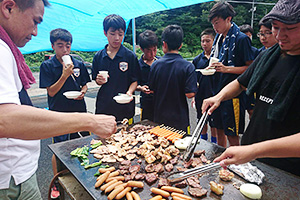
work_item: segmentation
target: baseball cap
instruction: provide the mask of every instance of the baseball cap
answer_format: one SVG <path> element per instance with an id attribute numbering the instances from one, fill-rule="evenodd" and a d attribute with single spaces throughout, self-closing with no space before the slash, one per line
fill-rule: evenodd
<path id="1" fill-rule="evenodd" d="M 262 21 L 270 20 L 277 20 L 283 23 L 288 24 L 293 24 L 300 23 L 300 0 L 279 0 L 269 13 L 265 16 L 263 17 Z"/>

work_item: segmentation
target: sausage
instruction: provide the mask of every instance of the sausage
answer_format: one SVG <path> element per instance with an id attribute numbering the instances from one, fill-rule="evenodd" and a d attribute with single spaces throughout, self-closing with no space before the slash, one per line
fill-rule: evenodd
<path id="1" fill-rule="evenodd" d="M 118 170 L 116 171 L 114 171 L 110 173 L 109 178 L 111 177 L 115 177 L 119 175 L 120 173 Z"/>
<path id="2" fill-rule="evenodd" d="M 141 199 L 138 194 L 134 191 L 131 191 L 131 194 L 134 200 L 141 200 Z"/>
<path id="3" fill-rule="evenodd" d="M 100 187 L 100 190 L 104 191 L 104 190 L 112 184 L 118 182 L 117 180 L 112 180 L 114 181 L 111 181 Z"/>
<path id="4" fill-rule="evenodd" d="M 184 191 L 182 189 L 170 186 L 162 186 L 161 189 L 167 191 L 168 192 L 172 192 L 170 193 L 174 192 L 184 194 Z"/>
<path id="5" fill-rule="evenodd" d="M 110 200 L 114 199 L 117 194 L 119 194 L 123 189 L 124 191 L 124 187 L 120 186 L 122 187 L 118 187 L 113 190 L 108 196 L 108 200 Z"/>
<path id="6" fill-rule="evenodd" d="M 178 197 L 183 200 L 192 200 L 192 198 L 191 197 L 180 193 L 172 192 L 171 195 L 173 198 L 176 197 Z"/>
<path id="7" fill-rule="evenodd" d="M 151 188 L 150 190 L 152 193 L 160 195 L 167 198 L 168 197 L 171 195 L 166 191 L 156 188 L 152 187 L 154 188 Z"/>
<path id="8" fill-rule="evenodd" d="M 131 187 L 143 188 L 144 187 L 144 183 L 140 181 L 128 181 L 128 186 Z"/>
<path id="9" fill-rule="evenodd" d="M 112 184 L 105 189 L 105 193 L 107 193 L 111 191 L 117 186 L 122 184 L 123 182 L 122 181 L 118 181 L 118 182 Z"/>
<path id="10" fill-rule="evenodd" d="M 127 192 L 131 191 L 132 188 L 130 187 L 126 187 L 125 189 L 118 194 L 116 194 L 118 195 L 114 198 L 118 200 L 119 199 L 121 199 L 125 196 Z"/>
<path id="11" fill-rule="evenodd" d="M 148 200 L 162 200 L 162 196 L 160 195 L 158 195 L 154 197 Z"/>
<path id="12" fill-rule="evenodd" d="M 115 167 L 111 167 L 107 168 L 100 168 L 97 170 L 101 173 L 105 173 L 106 171 L 110 171 L 111 172 L 115 171 Z"/>
<path id="13" fill-rule="evenodd" d="M 95 188 L 100 187 L 100 185 L 102 185 L 106 179 L 107 179 L 110 173 L 110 171 L 108 171 L 98 177 L 99 178 L 96 183 L 95 186 Z"/>
<path id="14" fill-rule="evenodd" d="M 126 195 L 126 199 L 129 200 L 133 200 L 133 198 L 130 192 L 127 192 Z"/>
<path id="15" fill-rule="evenodd" d="M 125 177 L 123 176 L 114 176 L 116 177 L 111 177 L 106 179 L 106 182 L 109 182 L 115 179 L 119 181 L 124 181 L 125 179 Z"/>

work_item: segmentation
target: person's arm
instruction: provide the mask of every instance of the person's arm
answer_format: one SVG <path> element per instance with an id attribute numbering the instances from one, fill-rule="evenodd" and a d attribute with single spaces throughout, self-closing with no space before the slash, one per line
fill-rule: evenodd
<path id="1" fill-rule="evenodd" d="M 74 65 L 67 65 L 67 66 L 63 64 L 63 71 L 61 76 L 58 80 L 58 81 L 54 83 L 54 84 L 49 87 L 47 87 L 47 91 L 49 95 L 50 96 L 52 97 L 56 95 L 58 91 L 62 88 L 65 83 L 65 82 L 72 73 L 73 75 L 73 69 Z"/>
<path id="2" fill-rule="evenodd" d="M 116 122 L 114 116 L 102 115 L 96 115 L 85 113 L 70 113 L 56 112 L 37 108 L 29 106 L 13 104 L 0 104 L 0 138 L 16 138 L 28 140 L 37 139 L 42 139 L 56 136 L 69 133 L 81 131 L 90 131 L 95 134 L 103 138 L 107 138 L 112 134 L 116 132 Z"/>
<path id="3" fill-rule="evenodd" d="M 253 61 L 251 60 L 252 61 L 247 61 L 245 66 L 234 67 L 232 66 L 226 66 L 221 63 L 222 62 L 213 63 L 212 66 L 208 66 L 210 67 L 214 67 L 216 70 L 216 72 L 224 73 L 237 74 L 242 74 L 248 67 Z"/>
<path id="4" fill-rule="evenodd" d="M 300 144 L 299 146 L 300 138 L 300 133 L 298 133 L 293 135 L 280 138 L 266 141 L 257 143 L 251 145 L 239 146 L 234 146 L 230 147 L 220 156 L 215 159 L 214 162 L 221 162 L 222 165 L 238 164 L 242 164 L 253 160 L 259 158 L 264 158 L 268 157 L 271 158 L 294 157 L 300 157 Z"/>
<path id="5" fill-rule="evenodd" d="M 185 93 L 185 96 L 188 98 L 193 98 L 194 97 L 196 93 Z"/>
<path id="6" fill-rule="evenodd" d="M 238 96 L 245 88 L 236 80 L 234 80 L 223 88 L 218 94 L 210 98 L 204 100 L 202 106 L 202 112 L 205 112 L 209 106 L 211 108 L 208 110 L 208 114 L 211 115 L 214 110 L 219 107 L 220 103 L 223 101 L 231 99 L 234 97 Z"/>
<path id="7" fill-rule="evenodd" d="M 129 87 L 128 91 L 125 93 L 127 94 L 131 96 L 132 96 L 132 95 L 136 89 L 137 88 L 137 84 L 138 84 L 136 80 L 134 83 L 133 81 Z"/>

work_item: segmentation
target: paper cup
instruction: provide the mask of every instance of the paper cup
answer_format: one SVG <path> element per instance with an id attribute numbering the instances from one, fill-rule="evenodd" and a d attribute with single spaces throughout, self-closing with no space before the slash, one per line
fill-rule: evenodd
<path id="1" fill-rule="evenodd" d="M 62 59 L 66 66 L 67 65 L 72 64 L 72 61 L 70 55 L 66 55 L 62 56 Z"/>
<path id="2" fill-rule="evenodd" d="M 209 66 L 210 66 L 214 63 L 220 62 L 219 61 L 219 59 L 215 57 L 210 57 Z"/>
<path id="3" fill-rule="evenodd" d="M 99 75 L 103 76 L 104 77 L 106 82 L 108 81 L 108 71 L 99 71 Z"/>

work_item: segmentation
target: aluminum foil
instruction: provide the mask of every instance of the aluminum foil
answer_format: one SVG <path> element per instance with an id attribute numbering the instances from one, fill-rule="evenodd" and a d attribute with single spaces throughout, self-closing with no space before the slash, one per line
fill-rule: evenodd
<path id="1" fill-rule="evenodd" d="M 246 164 L 236 165 L 232 165 L 228 166 L 229 169 L 236 173 L 240 176 L 246 180 L 250 182 L 255 183 L 259 185 L 263 182 L 263 178 L 265 177 L 264 173 L 255 166 L 249 163 L 244 163 Z"/>

